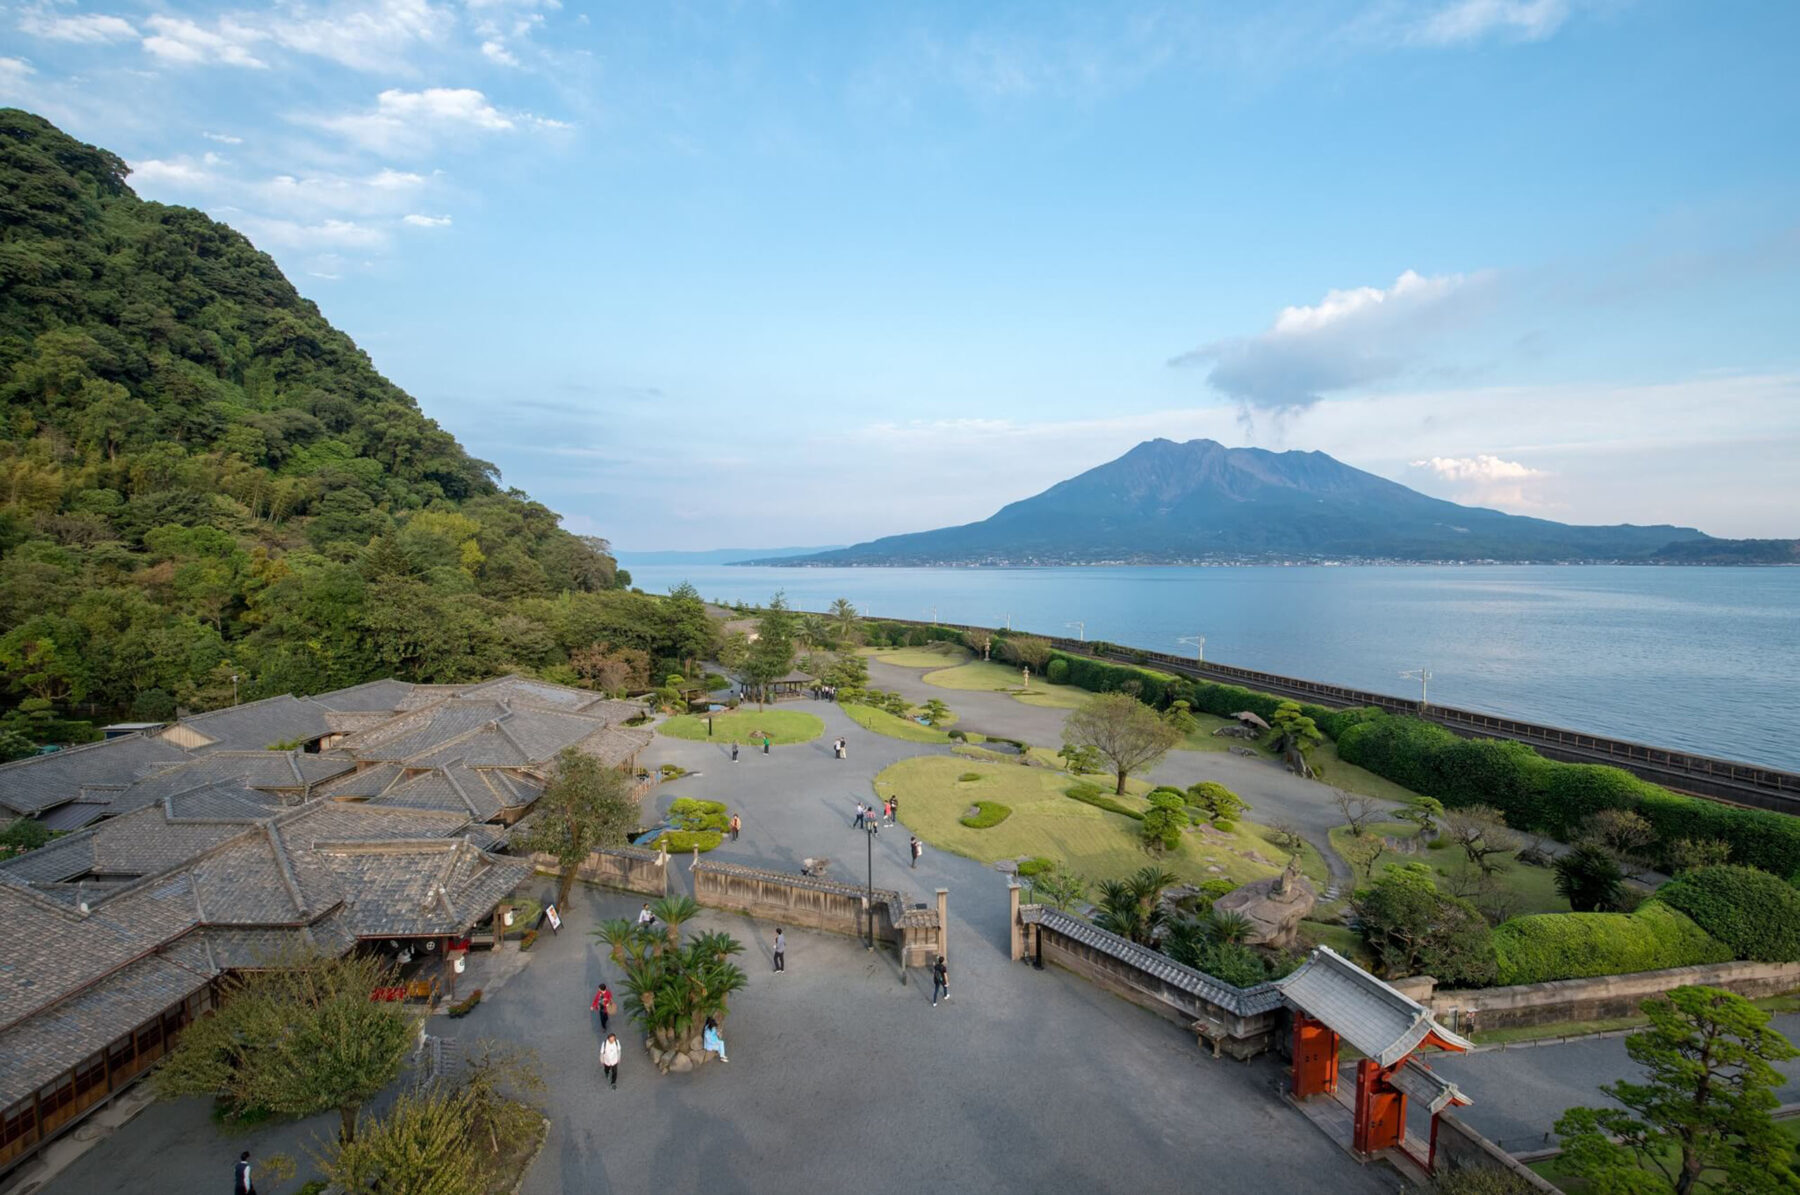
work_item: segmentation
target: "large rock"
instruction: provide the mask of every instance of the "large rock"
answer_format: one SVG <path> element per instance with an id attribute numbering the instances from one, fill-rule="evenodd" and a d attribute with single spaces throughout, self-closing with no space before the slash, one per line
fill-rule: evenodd
<path id="1" fill-rule="evenodd" d="M 1317 893 L 1308 879 L 1300 874 L 1295 863 L 1291 862 L 1280 876 L 1247 883 L 1215 901 L 1212 908 L 1218 912 L 1235 912 L 1245 917 L 1254 928 L 1248 943 L 1282 949 L 1296 945 L 1299 924 L 1317 905 Z"/>

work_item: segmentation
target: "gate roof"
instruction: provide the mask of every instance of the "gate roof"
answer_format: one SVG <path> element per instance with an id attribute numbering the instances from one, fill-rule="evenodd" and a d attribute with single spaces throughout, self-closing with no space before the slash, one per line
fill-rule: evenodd
<path id="1" fill-rule="evenodd" d="M 1439 1025 L 1428 1009 L 1325 946 L 1318 946 L 1301 967 L 1275 984 L 1288 1004 L 1323 1023 L 1380 1066 L 1391 1067 L 1422 1046 L 1432 1044 L 1451 1051 L 1466 1051 L 1473 1044 Z"/>

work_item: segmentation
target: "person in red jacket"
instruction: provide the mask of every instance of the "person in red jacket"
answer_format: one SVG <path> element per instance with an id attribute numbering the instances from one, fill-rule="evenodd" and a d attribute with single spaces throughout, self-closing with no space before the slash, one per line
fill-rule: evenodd
<path id="1" fill-rule="evenodd" d="M 603 1032 L 607 1030 L 610 1017 L 614 1010 L 614 998 L 607 985 L 601 982 L 596 992 L 591 1006 L 592 1010 L 597 1011 L 599 1015 Z"/>

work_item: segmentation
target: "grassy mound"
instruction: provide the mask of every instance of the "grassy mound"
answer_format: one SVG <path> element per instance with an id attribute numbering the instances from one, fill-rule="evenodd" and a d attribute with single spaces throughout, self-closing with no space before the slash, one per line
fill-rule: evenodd
<path id="1" fill-rule="evenodd" d="M 864 728 L 891 738 L 912 742 L 942 744 L 952 742 L 945 730 L 927 726 L 907 718 L 902 718 L 870 706 L 846 703 L 839 705 L 843 712 L 853 721 Z"/>

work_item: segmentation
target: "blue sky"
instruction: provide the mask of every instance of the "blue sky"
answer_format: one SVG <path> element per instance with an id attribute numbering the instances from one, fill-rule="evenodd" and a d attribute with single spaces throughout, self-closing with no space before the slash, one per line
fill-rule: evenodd
<path id="1" fill-rule="evenodd" d="M 975 519 L 1156 435 L 1323 451 L 1436 495 L 1575 522 L 1676 522 L 1727 535 L 1800 535 L 1800 83 L 1792 73 L 1800 6 L 1781 0 L 1710 6 L 1659 0 L 1394 0 L 1241 4 L 560 4 L 547 0 L 343 0 L 266 6 L 33 2 L 0 8 L 0 101 L 27 107 L 127 158 L 142 196 L 199 206 L 247 233 L 430 414 L 577 528 L 634 548 L 842 542 Z"/>

